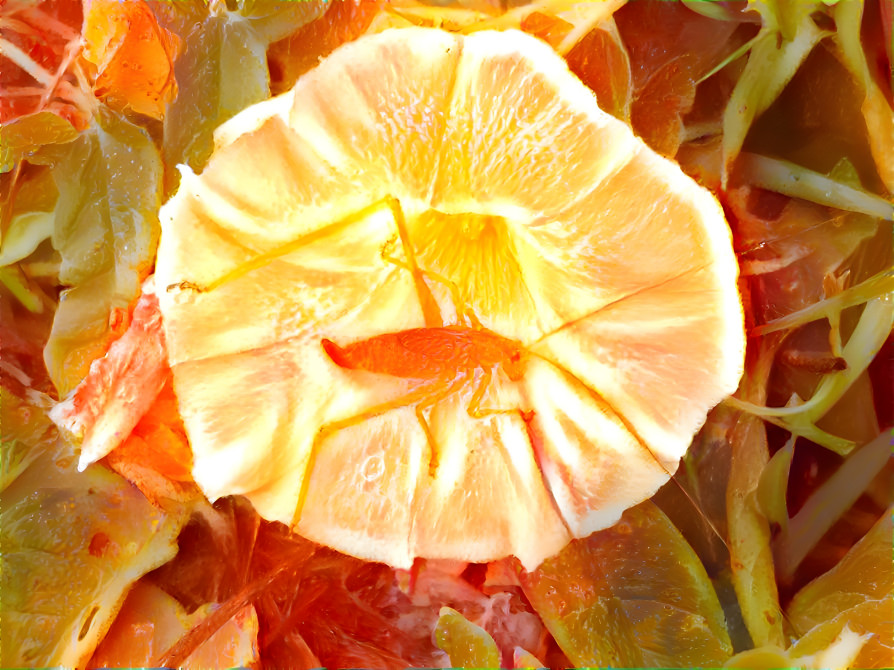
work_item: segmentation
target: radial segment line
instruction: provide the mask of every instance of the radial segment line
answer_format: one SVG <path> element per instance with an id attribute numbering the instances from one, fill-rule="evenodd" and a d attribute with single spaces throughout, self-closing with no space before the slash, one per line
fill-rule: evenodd
<path id="1" fill-rule="evenodd" d="M 531 423 L 523 420 L 525 426 L 528 443 L 538 471 L 539 478 L 545 490 L 550 504 L 564 527 L 568 533 L 569 537 L 574 538 L 575 534 L 570 527 L 561 509 L 553 491 L 551 485 L 544 472 L 544 464 L 540 454 L 535 446 L 535 437 Z"/>
<path id="2" fill-rule="evenodd" d="M 603 403 L 622 424 L 625 429 L 631 434 L 639 445 L 670 475 L 666 468 L 661 464 L 661 461 L 649 447 L 645 440 L 639 433 L 628 419 L 600 392 L 584 382 L 582 379 L 558 363 L 538 354 L 534 354 L 541 358 L 556 368 L 563 374 L 570 378 L 593 395 L 598 402 Z"/>
<path id="3" fill-rule="evenodd" d="M 307 336 L 311 331 L 311 327 L 319 325 L 315 321 L 298 332 L 285 336 L 278 340 L 257 346 L 251 346 L 221 353 L 196 357 L 180 361 L 172 366 L 172 368 L 189 363 L 209 361 L 251 353 L 256 354 L 271 350 L 275 347 L 284 345 L 290 342 Z M 388 284 L 394 281 L 399 274 L 397 270 L 392 270 L 369 288 L 366 299 L 348 308 L 340 310 L 326 317 L 327 323 L 333 323 L 365 309 L 378 291 Z M 184 281 L 178 284 L 171 284 L 167 289 L 183 288 Z"/>
<path id="4" fill-rule="evenodd" d="M 415 405 L 424 402 L 432 393 L 432 388 L 442 380 L 436 380 L 421 383 L 400 396 L 389 401 L 372 406 L 354 415 L 322 425 L 315 433 L 309 449 L 306 468 L 300 486 L 297 504 L 292 523 L 293 527 L 297 526 L 301 518 L 307 497 L 310 480 L 314 470 L 321 442 L 331 435 L 393 410 Z"/>
<path id="5" fill-rule="evenodd" d="M 658 467 L 668 475 L 669 480 L 673 480 L 675 484 L 698 512 L 706 524 L 728 550 L 730 545 L 713 522 L 705 513 L 701 511 L 697 503 L 686 489 L 676 478 L 675 473 L 670 472 L 661 460 L 650 447 L 634 426 L 612 402 L 600 392 L 592 388 L 571 372 L 562 366 L 538 354 L 532 354 L 541 358 L 555 367 L 562 373 L 569 377 L 593 394 L 598 401 L 604 404 L 621 423 L 644 451 L 649 454 Z"/>
<path id="6" fill-rule="evenodd" d="M 542 459 L 535 445 L 535 437 L 532 426 L 533 416 L 529 419 L 525 419 L 525 414 L 520 408 L 516 410 L 523 423 L 528 446 L 535 464 L 538 477 L 545 492 L 550 505 L 571 539 L 576 537 L 564 516 L 550 484 L 545 475 Z M 501 431 L 492 423 L 492 429 L 495 433 L 502 457 L 510 472 L 510 476 L 518 493 L 524 494 L 525 490 L 523 479 L 501 437 Z M 535 410 L 531 415 L 537 415 Z"/>
<path id="7" fill-rule="evenodd" d="M 464 57 L 464 43 L 463 39 L 457 39 L 454 47 L 457 51 L 456 63 L 452 71 L 450 81 L 447 87 L 447 94 L 444 100 L 444 128 L 442 134 L 437 138 L 437 143 L 434 148 L 435 154 L 435 163 L 426 195 L 428 203 L 432 206 L 435 187 L 439 180 L 444 158 L 443 150 L 452 118 L 451 112 L 456 90 L 457 81 L 459 77 L 460 66 Z"/>
<path id="8" fill-rule="evenodd" d="M 697 272 L 709 267 L 710 263 L 706 263 L 686 270 L 659 282 L 642 287 L 609 302 L 566 322 L 536 339 L 523 345 L 527 349 L 543 343 L 549 338 L 590 318 L 597 314 L 645 292 L 665 286 L 695 272 Z"/>
<path id="9" fill-rule="evenodd" d="M 392 208 L 387 196 L 362 208 L 335 222 L 319 228 L 237 265 L 234 268 L 205 285 L 200 285 L 187 281 L 169 286 L 169 291 L 172 287 L 187 288 L 192 289 L 198 292 L 210 292 L 229 282 L 269 265 L 276 260 L 295 251 L 340 231 L 362 220 L 384 206 Z"/>

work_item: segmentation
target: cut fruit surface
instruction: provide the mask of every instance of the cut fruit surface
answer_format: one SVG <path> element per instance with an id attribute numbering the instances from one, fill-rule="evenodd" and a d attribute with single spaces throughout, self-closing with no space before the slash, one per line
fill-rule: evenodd
<path id="1" fill-rule="evenodd" d="M 670 162 L 649 150 L 626 125 L 600 110 L 593 95 L 546 44 L 520 32 L 481 32 L 463 36 L 432 29 L 410 28 L 384 32 L 341 47 L 284 94 L 231 119 L 216 133 L 217 149 L 203 174 L 185 170 L 179 193 L 164 207 L 156 276 L 177 396 L 195 458 L 194 477 L 209 498 L 244 493 L 264 517 L 289 523 L 301 534 L 347 553 L 405 568 L 418 556 L 484 561 L 514 554 L 530 569 L 575 538 L 615 523 L 625 509 L 651 496 L 670 476 L 710 408 L 735 389 L 743 367 L 744 336 L 730 233 L 719 204 Z"/>
<path id="2" fill-rule="evenodd" d="M 95 651 L 87 667 L 92 668 L 129 667 L 149 667 L 184 635 L 212 614 L 217 605 L 206 604 L 190 614 L 171 596 L 150 582 L 138 581 L 130 591 L 107 634 Z M 258 625 L 257 615 L 252 605 L 247 605 L 194 650 L 180 667 L 185 670 L 219 667 L 254 667 L 258 665 L 257 641 Z"/>

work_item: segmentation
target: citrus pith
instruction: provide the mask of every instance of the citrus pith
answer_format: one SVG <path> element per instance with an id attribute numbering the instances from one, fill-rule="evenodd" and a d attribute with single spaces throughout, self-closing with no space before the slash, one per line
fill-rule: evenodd
<path id="1" fill-rule="evenodd" d="M 157 277 L 175 386 L 195 459 L 194 476 L 209 498 L 244 493 L 265 518 L 291 523 L 305 536 L 359 557 L 407 568 L 416 555 L 482 561 L 514 554 L 530 569 L 574 538 L 615 523 L 624 509 L 650 496 L 668 478 L 710 408 L 735 389 L 741 372 L 745 337 L 729 231 L 718 203 L 670 162 L 652 153 L 623 123 L 599 110 L 594 97 L 546 44 L 519 32 L 460 34 L 418 28 L 392 30 L 340 47 L 288 93 L 232 119 L 218 134 L 218 148 L 200 176 L 185 171 L 179 193 L 163 208 Z M 443 343 L 410 353 L 437 358 L 437 376 L 416 368 L 406 351 L 407 368 L 395 375 L 381 357 L 403 355 L 394 348 L 362 369 L 338 364 L 322 345 L 325 340 L 343 347 L 385 336 L 455 324 L 488 332 L 524 352 L 524 374 L 509 374 L 509 361 L 474 352 L 464 359 Z M 397 201 L 399 212 L 376 202 Z"/>

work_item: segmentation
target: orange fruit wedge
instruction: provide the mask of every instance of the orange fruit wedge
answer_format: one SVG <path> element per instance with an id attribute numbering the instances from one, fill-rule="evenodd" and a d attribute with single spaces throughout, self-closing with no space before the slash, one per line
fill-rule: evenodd
<path id="1" fill-rule="evenodd" d="M 209 498 L 243 493 L 265 518 L 291 524 L 300 534 L 349 554 L 406 568 L 416 556 L 484 561 L 513 554 L 530 570 L 569 541 L 614 523 L 626 508 L 651 496 L 671 475 L 710 408 L 735 389 L 743 367 L 743 319 L 730 233 L 718 202 L 670 162 L 651 151 L 622 123 L 600 110 L 593 95 L 546 44 L 524 33 L 484 31 L 464 36 L 433 29 L 411 28 L 386 31 L 340 47 L 285 94 L 245 111 L 218 129 L 214 156 L 200 176 L 183 167 L 181 190 L 163 207 L 157 278 L 176 392 L 195 460 L 193 476 Z"/>
<path id="2" fill-rule="evenodd" d="M 131 588 L 110 628 L 96 649 L 87 667 L 92 668 L 130 667 L 150 667 L 183 636 L 209 616 L 217 605 L 206 604 L 189 614 L 175 598 L 148 581 L 137 581 Z M 257 641 L 258 618 L 253 606 L 247 605 L 218 629 L 192 652 L 179 668 L 183 670 L 198 670 L 203 668 L 250 667 L 258 663 Z"/>

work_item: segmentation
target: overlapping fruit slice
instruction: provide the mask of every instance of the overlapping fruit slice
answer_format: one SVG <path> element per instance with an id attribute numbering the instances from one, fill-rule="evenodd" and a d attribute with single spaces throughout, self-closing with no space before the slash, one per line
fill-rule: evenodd
<path id="1" fill-rule="evenodd" d="M 459 34 L 413 28 L 384 32 L 341 47 L 282 96 L 249 109 L 220 128 L 214 157 L 199 177 L 186 170 L 179 193 L 163 208 L 157 278 L 177 396 L 195 458 L 194 477 L 210 498 L 245 493 L 264 517 L 293 524 L 301 534 L 353 555 L 406 567 L 416 555 L 482 561 L 514 553 L 529 569 L 577 537 L 614 523 L 625 508 L 648 497 L 668 478 L 710 408 L 736 387 L 745 343 L 729 232 L 719 205 L 670 162 L 652 153 L 624 124 L 599 110 L 594 97 L 545 43 L 518 32 Z M 361 365 L 332 359 L 322 340 L 367 348 Z"/>

